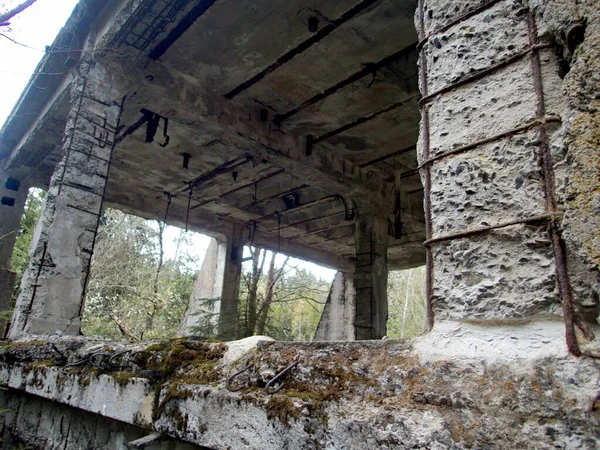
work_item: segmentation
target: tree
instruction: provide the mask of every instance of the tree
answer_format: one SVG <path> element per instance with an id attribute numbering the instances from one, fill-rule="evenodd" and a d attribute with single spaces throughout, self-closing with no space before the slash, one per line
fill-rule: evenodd
<path id="1" fill-rule="evenodd" d="M 423 267 L 413 269 L 390 272 L 388 278 L 388 289 L 389 315 L 387 325 L 388 330 L 387 333 L 390 338 L 408 338 L 418 336 L 427 330 L 426 312 L 425 291 L 425 271 Z"/>
<path id="2" fill-rule="evenodd" d="M 16 239 L 10 265 L 10 269 L 16 273 L 15 286 L 13 294 L 13 301 L 16 297 L 23 273 L 29 262 L 29 254 L 34 231 L 38 220 L 41 214 L 42 206 L 45 195 L 45 191 L 38 189 L 31 189 L 27 198 L 24 211 Z"/>
<path id="3" fill-rule="evenodd" d="M 251 264 L 243 274 L 243 280 L 240 291 L 240 329 L 245 336 L 266 334 L 280 340 L 311 340 L 318 324 L 331 284 L 317 278 L 313 273 L 290 264 L 290 258 L 286 257 L 281 264 L 277 266 L 278 254 L 258 248 L 249 248 Z M 268 260 L 268 268 L 265 275 L 264 266 Z"/>
<path id="4" fill-rule="evenodd" d="M 116 210 L 107 210 L 103 216 L 102 223 L 99 229 L 85 305 L 84 318 L 82 326 L 84 334 L 113 338 L 122 338 L 138 340 L 172 336 L 176 333 L 189 298 L 194 280 L 194 275 L 178 260 L 165 260 L 164 249 L 164 226 L 160 223 L 157 228 L 154 223 L 138 217 L 126 215 Z"/>
<path id="5" fill-rule="evenodd" d="M 3 13 L 0 13 L 0 27 L 10 27 L 10 21 L 16 16 L 34 4 L 38 0 L 27 0 L 20 3 L 16 6 L 9 10 Z"/>

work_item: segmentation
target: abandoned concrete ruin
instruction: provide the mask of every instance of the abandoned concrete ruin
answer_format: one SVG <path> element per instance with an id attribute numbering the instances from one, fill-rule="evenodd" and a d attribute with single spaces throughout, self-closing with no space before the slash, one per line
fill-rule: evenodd
<path id="1" fill-rule="evenodd" d="M 3 129 L 1 151 L 0 266 L 7 267 L 29 186 L 49 189 L 0 362 L 0 381 L 5 387 L 4 437 L 38 448 L 182 448 L 194 445 L 213 449 L 354 448 L 598 448 L 600 440 L 600 392 L 598 331 L 600 242 L 600 11 L 595 0 L 339 0 L 333 1 L 128 0 L 82 0 L 46 55 Z M 215 298 L 221 342 L 203 342 L 188 335 L 194 319 L 186 315 L 178 340 L 145 344 L 97 341 L 77 335 L 101 211 L 107 206 L 215 236 L 202 274 L 204 295 Z M 286 343 L 259 337 L 234 340 L 242 246 L 256 245 L 339 269 L 314 343 Z M 386 334 L 388 270 L 416 267 L 426 265 L 429 332 L 414 340 L 381 340 Z M 12 273 L 0 271 L 3 299 L 12 288 Z"/>

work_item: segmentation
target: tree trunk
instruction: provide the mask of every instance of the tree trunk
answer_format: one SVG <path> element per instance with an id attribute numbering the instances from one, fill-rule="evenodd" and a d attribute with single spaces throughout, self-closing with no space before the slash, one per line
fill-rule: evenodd
<path id="1" fill-rule="evenodd" d="M 267 287 L 263 304 L 261 306 L 255 329 L 255 335 L 264 335 L 269 311 L 274 299 L 275 287 L 281 276 L 289 258 L 288 256 L 282 266 L 275 272 L 275 260 L 278 253 L 274 253 L 271 259 L 267 276 Z"/>
<path id="2" fill-rule="evenodd" d="M 252 272 L 248 288 L 247 311 L 245 333 L 246 337 L 252 335 L 257 322 L 258 308 L 258 288 L 264 265 L 266 252 L 258 248 L 251 249 L 252 259 Z"/>

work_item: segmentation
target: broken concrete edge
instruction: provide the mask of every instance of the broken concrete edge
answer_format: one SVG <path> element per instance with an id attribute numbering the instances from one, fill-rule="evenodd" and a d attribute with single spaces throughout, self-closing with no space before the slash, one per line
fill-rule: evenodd
<path id="1" fill-rule="evenodd" d="M 545 429 L 552 426 L 560 434 L 571 426 L 571 442 L 600 443 L 597 433 L 600 415 L 588 406 L 599 390 L 600 362 L 569 355 L 564 344 L 564 328 L 558 320 L 523 323 L 507 323 L 491 326 L 461 322 L 440 323 L 428 334 L 415 339 L 350 342 L 275 342 L 262 335 L 228 343 L 176 339 L 140 345 L 78 338 L 39 337 L 5 344 L 0 365 L 0 385 L 211 448 L 238 448 L 245 445 L 258 448 L 278 448 L 290 441 L 338 445 L 358 439 L 367 442 L 377 434 L 382 442 L 393 443 L 407 432 L 416 444 L 436 442 L 445 445 L 482 445 L 486 434 L 497 435 L 510 448 L 524 431 L 550 445 Z M 124 369 L 104 372 L 88 363 L 65 368 L 49 358 L 70 348 L 70 364 L 103 351 L 105 360 L 124 349 L 138 352 L 155 365 L 164 364 L 168 377 L 141 377 L 139 371 Z M 272 396 L 263 388 L 273 378 L 296 363 L 283 379 L 284 387 Z M 362 425 L 352 433 L 353 422 L 370 426 L 368 432 Z M 518 423 L 517 429 L 511 430 L 510 422 Z M 422 428 L 423 419 L 432 426 Z M 241 431 L 232 434 L 232 426 Z M 469 433 L 469 427 L 481 431 Z"/>

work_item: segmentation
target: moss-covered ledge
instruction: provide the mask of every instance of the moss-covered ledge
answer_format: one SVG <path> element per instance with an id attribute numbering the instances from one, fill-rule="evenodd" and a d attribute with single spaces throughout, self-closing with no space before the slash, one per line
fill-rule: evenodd
<path id="1" fill-rule="evenodd" d="M 87 340 L 83 338 L 54 338 L 6 344 L 0 353 L 0 384 L 211 448 L 439 448 L 598 448 L 600 415 L 592 401 L 600 390 L 599 364 L 594 360 L 567 355 L 562 336 L 564 330 L 561 322 L 511 323 L 488 326 L 455 322 L 437 325 L 433 332 L 416 340 L 333 343 L 283 343 L 252 338 L 232 343 L 204 342 L 188 338 L 141 345 Z M 282 379 L 284 386 L 272 395 L 264 388 L 277 374 L 293 365 Z"/>

